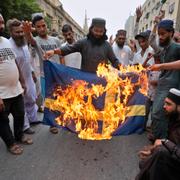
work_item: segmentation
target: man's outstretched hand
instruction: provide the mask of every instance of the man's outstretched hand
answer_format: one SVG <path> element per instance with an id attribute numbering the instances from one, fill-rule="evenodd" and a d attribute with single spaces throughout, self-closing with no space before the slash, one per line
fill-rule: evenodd
<path id="1" fill-rule="evenodd" d="M 48 50 L 50 51 L 46 51 L 43 56 L 44 58 L 44 60 L 49 60 L 54 54 L 54 50 Z"/>

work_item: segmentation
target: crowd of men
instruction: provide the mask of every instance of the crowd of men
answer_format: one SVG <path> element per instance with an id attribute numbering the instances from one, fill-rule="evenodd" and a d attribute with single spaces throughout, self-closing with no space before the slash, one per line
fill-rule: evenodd
<path id="1" fill-rule="evenodd" d="M 136 30 L 142 14 L 141 8 L 137 8 L 136 13 L 137 17 L 136 21 L 135 38 L 128 43 L 126 40 L 126 31 L 123 29 L 118 30 L 116 34 L 115 39 L 111 36 L 108 43 L 106 32 L 106 21 L 101 18 L 93 18 L 87 35 L 83 39 L 75 40 L 73 30 L 71 26 L 67 24 L 63 25 L 62 32 L 66 43 L 62 44 L 58 37 L 48 35 L 46 22 L 40 14 L 33 17 L 32 22 L 24 21 L 22 22 L 15 18 L 8 20 L 6 24 L 10 35 L 10 39 L 6 39 L 3 34 L 5 23 L 2 15 L 0 13 L 0 135 L 10 153 L 18 155 L 23 153 L 22 143 L 29 145 L 33 143 L 32 139 L 23 134 L 31 134 L 35 133 L 31 126 L 39 123 L 37 116 L 38 109 L 42 111 L 45 94 L 45 81 L 43 67 L 43 61 L 48 60 L 85 71 L 96 73 L 97 67 L 99 63 L 111 63 L 113 67 L 142 64 L 143 67 L 149 69 L 148 78 L 148 95 L 146 105 L 146 112 L 144 130 L 148 130 L 148 138 L 152 144 L 144 148 L 139 152 L 140 160 L 140 172 L 136 178 L 137 180 L 150 179 L 180 179 L 178 171 L 180 167 L 180 84 L 180 33 L 174 31 L 174 21 L 163 18 L 164 14 L 163 10 L 154 20 L 154 26 L 152 31 L 148 30 L 138 34 Z M 9 114 L 12 114 L 14 122 L 14 131 L 11 130 L 9 122 Z M 51 125 L 50 132 L 56 134 L 59 130 L 55 127 Z M 150 118 L 152 122 L 149 128 L 147 122 Z M 160 173 L 160 168 L 167 173 Z M 37 34 L 36 38 L 33 35 L 35 30 Z M 171 171 L 167 172 L 168 167 L 171 167 Z"/>

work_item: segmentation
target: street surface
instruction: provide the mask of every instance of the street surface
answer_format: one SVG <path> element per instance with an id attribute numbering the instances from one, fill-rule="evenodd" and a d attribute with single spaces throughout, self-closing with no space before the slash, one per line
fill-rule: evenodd
<path id="1" fill-rule="evenodd" d="M 140 135 L 120 136 L 114 137 L 110 140 L 98 141 L 88 141 L 79 139 L 75 134 L 62 130 L 56 135 L 50 133 L 48 126 L 38 125 L 32 128 L 34 128 L 36 132 L 32 137 L 34 141 L 34 145 L 24 145 L 24 150 L 23 155 L 15 156 L 8 153 L 2 140 L 0 138 L 0 180 L 134 180 L 135 177 L 138 171 L 138 158 L 137 153 L 139 149 L 148 143 L 145 134 Z M 42 119 L 42 114 L 39 114 L 39 118 Z"/>

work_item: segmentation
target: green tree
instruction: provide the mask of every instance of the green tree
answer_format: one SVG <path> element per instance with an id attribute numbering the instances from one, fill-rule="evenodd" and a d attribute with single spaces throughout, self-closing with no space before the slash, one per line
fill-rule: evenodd
<path id="1" fill-rule="evenodd" d="M 42 11 L 39 6 L 36 2 L 36 0 L 12 0 L 0 0 L 0 11 L 3 16 L 6 22 L 8 19 L 15 18 L 22 20 L 31 20 L 31 16 L 33 13 L 40 12 Z"/>
<path id="2" fill-rule="evenodd" d="M 166 3 L 166 0 L 161 0 L 162 5 L 163 4 Z"/>

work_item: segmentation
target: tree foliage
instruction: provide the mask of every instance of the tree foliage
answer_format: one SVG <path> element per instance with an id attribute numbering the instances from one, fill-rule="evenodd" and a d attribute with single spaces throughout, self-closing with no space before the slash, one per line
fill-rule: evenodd
<path id="1" fill-rule="evenodd" d="M 31 20 L 31 16 L 33 13 L 40 12 L 42 11 L 36 1 L 36 0 L 4 0 L 0 0 L 0 11 L 3 16 L 6 22 L 8 19 L 15 18 L 16 18 L 20 20 Z"/>
<path id="2" fill-rule="evenodd" d="M 166 3 L 166 0 L 161 0 L 162 5 L 163 4 Z"/>

